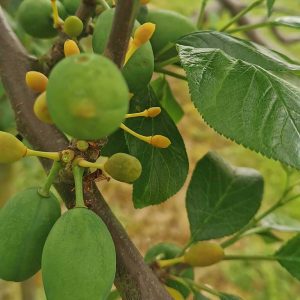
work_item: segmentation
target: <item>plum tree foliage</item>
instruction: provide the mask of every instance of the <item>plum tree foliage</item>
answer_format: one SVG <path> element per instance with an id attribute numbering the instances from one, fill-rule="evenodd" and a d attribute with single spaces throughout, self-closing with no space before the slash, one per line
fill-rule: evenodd
<path id="1" fill-rule="evenodd" d="M 34 156 L 52 161 L 52 165 L 44 185 L 17 192 L 0 211 L 0 279 L 19 282 L 27 280 L 41 269 L 47 300 L 87 299 L 92 300 L 117 299 L 122 296 L 127 299 L 191 299 L 207 299 L 211 296 L 232 300 L 241 298 L 217 290 L 195 279 L 194 272 L 196 268 L 202 268 L 232 260 L 266 260 L 277 261 L 295 278 L 300 279 L 300 238 L 298 234 L 286 242 L 276 238 L 275 231 L 300 231 L 289 219 L 270 221 L 275 211 L 298 197 L 294 190 L 297 184 L 290 182 L 292 168 L 300 169 L 300 127 L 300 89 L 297 83 L 300 65 L 284 55 L 250 41 L 236 37 L 234 33 L 246 31 L 254 27 L 273 26 L 300 28 L 300 18 L 287 16 L 257 24 L 233 28 L 233 24 L 257 6 L 265 5 L 269 18 L 276 1 L 258 0 L 250 4 L 219 30 L 205 30 L 202 23 L 207 1 L 203 1 L 198 24 L 178 13 L 148 6 L 150 0 L 87 1 L 25 0 L 20 3 L 16 2 L 17 14 L 13 13 L 16 30 L 22 28 L 23 42 L 31 35 L 33 45 L 39 46 L 42 39 L 49 48 L 49 54 L 30 58 L 33 62 L 19 83 L 36 100 L 14 107 L 20 134 L 14 135 L 10 132 L 0 131 L 0 164 L 13 163 L 25 157 Z M 94 182 L 112 179 L 132 185 L 132 198 L 135 208 L 157 205 L 169 199 L 182 188 L 188 175 L 189 163 L 184 141 L 176 125 L 184 115 L 184 111 L 176 99 L 168 82 L 169 77 L 187 81 L 192 101 L 206 123 L 221 135 L 267 157 L 281 162 L 286 173 L 287 183 L 280 198 L 266 210 L 260 210 L 264 194 L 264 180 L 259 171 L 249 168 L 233 166 L 211 150 L 199 159 L 187 188 L 186 206 L 191 236 L 185 246 L 161 243 L 150 248 L 142 261 L 137 255 L 134 261 L 137 266 L 124 262 L 124 255 L 132 255 L 134 247 L 124 232 L 118 237 L 113 231 L 122 227 L 111 214 L 107 204 L 98 202 Z M 263 235 L 283 244 L 274 253 L 232 254 L 228 248 L 246 236 Z M 67 146 L 57 151 L 47 151 L 50 147 L 33 148 L 21 137 L 47 141 L 53 138 L 43 134 L 45 129 L 67 141 Z M 70 210 L 61 215 L 60 204 L 50 189 L 55 186 Z M 142 289 L 141 275 L 152 277 L 149 288 Z M 66 202 L 64 191 L 71 185 L 72 202 Z M 22 128 L 32 121 L 36 127 L 33 133 Z M 10 84 L 4 84 L 8 95 L 13 95 Z M 48 145 L 61 145 L 60 138 L 54 139 Z M 3 25 L 4 37 L 11 36 L 11 32 Z M 134 277 L 133 273 L 140 275 L 136 282 L 127 279 Z M 7 61 L 0 59 L 0 73 Z M 122 239 L 125 250 L 118 244 Z M 4 24 L 0 13 L 0 27 Z M 1 56 L 10 54 L 0 50 Z M 3 83 L 10 81 L 3 75 Z M 143 274 L 134 270 L 143 268 Z M 117 289 L 112 291 L 114 280 Z M 22 113 L 26 105 L 27 115 Z"/>

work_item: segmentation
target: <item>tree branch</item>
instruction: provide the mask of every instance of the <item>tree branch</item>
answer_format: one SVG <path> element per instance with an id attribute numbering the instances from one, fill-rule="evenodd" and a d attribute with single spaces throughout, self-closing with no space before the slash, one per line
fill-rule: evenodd
<path id="1" fill-rule="evenodd" d="M 48 54 L 46 55 L 45 64 L 45 73 L 49 73 L 54 66 L 58 62 L 63 58 L 64 58 L 64 43 L 69 37 L 65 34 L 62 32 L 60 32 L 58 37 Z M 82 21 L 84 25 L 84 32 L 89 22 L 95 11 L 96 5 L 96 0 L 82 0 L 79 7 L 78 8 L 76 14 Z"/>
<path id="2" fill-rule="evenodd" d="M 112 28 L 107 46 L 105 50 L 104 55 L 111 59 L 120 68 L 122 67 L 125 56 L 128 46 L 129 40 L 133 27 L 135 18 L 139 8 L 139 0 L 120 0 L 117 5 Z"/>
<path id="3" fill-rule="evenodd" d="M 33 148 L 45 151 L 55 151 L 65 149 L 69 144 L 65 136 L 54 127 L 41 123 L 33 114 L 32 107 L 34 102 L 35 96 L 27 87 L 24 80 L 26 72 L 33 69 L 35 62 L 26 52 L 7 23 L 1 7 L 0 10 L 0 74 L 2 82 L 15 112 L 17 125 L 19 131 L 31 144 Z M 143 261 L 142 257 L 129 238 L 126 232 L 119 222 L 113 214 L 95 185 L 94 183 L 91 190 L 85 195 L 86 202 L 90 205 L 94 212 L 100 216 L 106 224 L 113 238 L 115 244 L 117 255 L 117 271 L 115 283 L 123 296 L 123 299 L 138 300 L 172 300 L 149 267 Z M 73 185 L 64 182 L 60 182 L 55 186 L 66 202 L 69 203 L 75 199 L 72 190 Z M 120 6 L 124 8 L 124 4 L 128 4 L 128 0 L 119 0 Z M 44 160 L 42 162 L 46 170 L 49 170 L 49 162 Z"/>

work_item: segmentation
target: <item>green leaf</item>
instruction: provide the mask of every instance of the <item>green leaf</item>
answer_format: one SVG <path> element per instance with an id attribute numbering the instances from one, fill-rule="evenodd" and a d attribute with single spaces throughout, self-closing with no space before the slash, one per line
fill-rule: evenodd
<path id="1" fill-rule="evenodd" d="M 186 70 L 193 102 L 207 123 L 219 133 L 232 140 L 266 156 L 282 162 L 296 168 L 300 169 L 300 89 L 260 67 L 229 56 L 219 49 L 201 49 L 185 46 L 179 46 L 179 54 L 183 65 Z"/>
<path id="2" fill-rule="evenodd" d="M 264 231 L 256 234 L 261 237 L 266 244 L 268 244 L 280 242 L 283 240 L 276 235 L 270 231 Z"/>
<path id="3" fill-rule="evenodd" d="M 172 144 L 166 149 L 162 149 L 156 148 L 126 133 L 126 139 L 130 154 L 138 158 L 141 162 L 143 169 L 141 176 L 133 185 L 133 200 L 135 208 L 140 208 L 161 203 L 177 193 L 183 185 L 186 179 L 188 171 L 188 160 L 183 140 L 176 126 L 172 120 L 163 109 L 161 114 L 154 118 L 133 118 L 127 120 L 126 125 L 137 132 L 144 135 L 149 136 L 160 134 L 166 136 L 170 139 Z M 151 88 L 147 88 L 143 93 L 134 97 L 130 102 L 130 112 L 138 112 L 143 110 L 152 106 L 160 106 Z"/>
<path id="4" fill-rule="evenodd" d="M 198 163 L 194 172 L 187 192 L 186 203 L 191 232 L 191 241 L 195 241 L 213 239 L 223 237 L 234 233 L 246 225 L 256 213 L 260 206 L 263 194 L 263 178 L 256 170 L 245 168 L 233 168 L 220 157 L 214 153 L 208 152 Z"/>
<path id="5" fill-rule="evenodd" d="M 267 4 L 268 16 L 270 17 L 272 13 L 273 7 L 275 3 L 275 0 L 267 0 Z"/>
<path id="6" fill-rule="evenodd" d="M 282 213 L 272 213 L 266 217 L 261 221 L 261 225 L 266 228 L 284 232 L 300 232 L 300 222 L 297 220 L 286 215 Z"/>
<path id="7" fill-rule="evenodd" d="M 108 137 L 108 141 L 106 145 L 101 149 L 101 155 L 109 157 L 116 153 L 129 153 L 129 151 L 126 143 L 124 131 L 120 129 L 117 130 L 117 131 L 112 134 Z"/>
<path id="8" fill-rule="evenodd" d="M 274 20 L 273 23 L 276 25 L 280 25 L 293 28 L 299 29 L 300 27 L 300 17 L 296 16 L 282 16 L 284 17 L 280 17 Z"/>
<path id="9" fill-rule="evenodd" d="M 286 60 L 284 55 L 268 49 L 262 46 L 249 41 L 243 40 L 222 32 L 208 31 L 200 31 L 202 32 L 193 33 L 182 38 L 178 42 L 179 45 L 186 46 L 190 46 L 196 48 L 215 49 L 219 49 L 236 59 L 239 59 L 245 62 L 259 66 L 269 71 L 275 72 L 293 72 L 300 75 L 300 67 L 299 65 Z"/>
<path id="10" fill-rule="evenodd" d="M 291 239 L 284 245 L 275 253 L 275 256 L 280 264 L 293 276 L 299 280 L 300 280 L 300 233 L 293 238 Z"/>
<path id="11" fill-rule="evenodd" d="M 211 300 L 202 294 L 198 292 L 194 292 L 194 296 L 193 300 Z"/>
<path id="12" fill-rule="evenodd" d="M 178 104 L 174 95 L 167 80 L 166 80 L 164 76 L 161 76 L 155 80 L 151 82 L 151 86 L 160 102 L 161 106 L 163 107 L 173 120 L 176 124 L 180 121 L 184 114 L 183 110 L 179 104 Z"/>
<path id="13" fill-rule="evenodd" d="M 220 293 L 220 300 L 241 300 L 243 299 L 239 297 L 234 295 L 224 293 Z"/>

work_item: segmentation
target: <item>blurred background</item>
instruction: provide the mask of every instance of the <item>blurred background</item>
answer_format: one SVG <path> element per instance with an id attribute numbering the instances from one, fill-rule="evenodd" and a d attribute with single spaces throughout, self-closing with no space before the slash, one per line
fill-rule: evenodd
<path id="1" fill-rule="evenodd" d="M 176 195 L 162 205 L 145 208 L 141 210 L 134 210 L 131 198 L 132 187 L 112 180 L 108 183 L 103 181 L 99 185 L 113 211 L 121 221 L 137 247 L 144 254 L 148 248 L 160 242 L 170 242 L 183 246 L 189 239 L 189 229 L 185 207 L 185 196 L 187 184 L 196 163 L 207 151 L 212 150 L 217 152 L 234 165 L 256 168 L 262 173 L 265 179 L 265 198 L 262 209 L 267 207 L 278 198 L 283 188 L 285 173 L 280 164 L 235 144 L 217 134 L 205 124 L 194 107 L 190 100 L 186 83 L 176 79 L 168 78 L 177 101 L 181 104 L 185 114 L 178 125 L 184 139 L 190 162 L 190 175 L 183 189 Z M 197 280 L 206 283 L 219 290 L 238 295 L 249 300 L 300 300 L 300 284 L 275 262 L 231 262 L 225 261 L 213 267 L 198 269 L 196 273 Z M 8 197 L 25 188 L 41 184 L 46 177 L 38 161 L 33 158 L 27 158 L 10 166 L 0 164 L 0 206 L 4 204 Z M 300 62 L 300 34 L 297 30 L 283 29 L 276 31 L 268 29 L 259 29 L 252 37 L 274 49 Z M 27 282 L 20 284 L 0 281 L 0 300 L 45 300 L 40 273 Z M 201 0 L 152 0 L 150 6 L 178 11 L 196 21 L 198 14 Z M 223 5 L 228 1 L 210 0 L 207 9 L 205 28 L 210 29 L 218 29 L 229 20 L 231 13 L 229 8 Z M 266 243 L 259 237 L 253 236 L 245 239 L 229 248 L 228 252 L 237 253 L 270 253 L 279 247 L 279 243 Z M 13 115 L 3 89 L 0 84 L 0 129 L 16 133 Z M 38 54 L 45 53 L 49 47 L 49 41 L 37 41 L 24 34 L 11 19 L 11 24 L 17 32 L 25 46 L 33 53 Z M 277 0 L 275 6 L 273 17 L 285 15 L 300 15 L 300 0 Z M 300 221 L 300 205 L 299 200 L 291 203 L 284 209 L 284 213 Z M 257 22 L 266 18 L 266 6 L 261 6 L 248 15 L 250 22 Z M 236 1 L 230 0 L 234 7 L 239 9 L 253 1 Z M 0 3 L 7 5 L 16 5 L 16 0 L 5 0 Z M 287 239 L 291 234 L 281 234 L 280 238 Z M 15 6 L 10 6 L 12 16 L 15 14 Z M 299 175 L 295 171 L 294 179 Z"/>

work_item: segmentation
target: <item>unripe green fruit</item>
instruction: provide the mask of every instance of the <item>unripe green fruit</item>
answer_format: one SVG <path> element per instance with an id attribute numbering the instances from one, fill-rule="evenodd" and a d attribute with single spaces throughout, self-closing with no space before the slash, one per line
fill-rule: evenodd
<path id="1" fill-rule="evenodd" d="M 0 212 L 0 255 L 1 259 L 0 268 L 0 278 L 9 281 L 23 281 L 31 277 L 40 269 L 41 263 L 42 251 L 47 237 L 52 227 L 60 215 L 60 207 L 59 203 L 53 194 L 46 198 L 40 195 L 37 188 L 31 188 L 16 195 L 7 202 Z"/>
<path id="2" fill-rule="evenodd" d="M 83 24 L 81 20 L 76 16 L 70 16 L 68 17 L 67 17 L 64 23 L 64 32 L 71 37 L 77 37 L 82 33 L 83 29 Z"/>
<path id="3" fill-rule="evenodd" d="M 113 283 L 116 269 L 116 261 L 114 244 L 107 228 L 101 219 L 93 212 L 85 208 L 74 208 L 63 215 L 57 222 L 51 231 L 45 245 L 42 260 L 42 274 L 46 295 L 48 300 L 95 300 L 106 299 L 109 293 Z"/>
<path id="4" fill-rule="evenodd" d="M 50 0 L 24 0 L 21 4 L 18 10 L 18 15 L 19 21 L 25 32 L 34 37 L 39 38 L 51 38 L 57 35 L 58 31 L 54 28 L 53 24 L 52 9 Z M 57 5 L 59 13 L 60 18 L 64 19 L 66 17 L 66 13 L 64 8 L 62 4 L 57 0 Z"/>
<path id="5" fill-rule="evenodd" d="M 70 15 L 74 15 L 76 12 L 80 4 L 81 0 L 61 0 L 61 1 L 63 4 L 66 10 Z"/>
<path id="6" fill-rule="evenodd" d="M 2 131 L 0 131 L 0 163 L 12 163 L 19 160 L 20 159 L 24 156 L 25 156 L 27 149 L 25 145 L 13 135 Z"/>
<path id="7" fill-rule="evenodd" d="M 202 266 L 200 267 L 209 266 L 219 262 L 223 260 L 225 254 L 224 253 L 224 249 L 218 244 L 214 242 L 205 241 L 201 241 L 193 245 L 188 249 L 184 255 L 184 261 L 188 264 L 192 266 Z"/>
<path id="8" fill-rule="evenodd" d="M 151 22 L 156 24 L 156 29 L 151 39 L 152 48 L 155 55 L 166 46 L 171 42 L 175 42 L 181 37 L 185 35 L 193 32 L 197 30 L 196 26 L 188 19 L 184 16 L 178 13 L 172 11 L 164 10 L 149 10 L 147 17 L 147 22 Z M 175 46 L 163 56 L 158 58 L 161 60 L 176 56 L 177 52 Z"/>
<path id="9" fill-rule="evenodd" d="M 142 171 L 142 167 L 140 161 L 136 158 L 135 157 L 125 153 L 117 153 L 113 155 L 106 161 L 106 162 L 104 166 L 105 171 L 114 179 L 119 181 L 128 183 L 132 183 L 137 180 L 140 176 Z"/>
<path id="10" fill-rule="evenodd" d="M 47 87 L 47 99 L 49 112 L 53 121 L 59 129 L 75 138 L 85 140 L 92 140 L 99 139 L 108 135 L 115 131 L 123 121 L 128 110 L 128 91 L 126 83 L 116 65 L 108 59 L 102 56 L 93 54 L 80 54 L 66 58 L 57 64 L 50 75 Z"/>
<path id="11" fill-rule="evenodd" d="M 150 42 L 147 42 L 136 51 L 123 68 L 122 72 L 125 78 L 128 85 L 129 89 L 133 94 L 145 88 L 150 81 L 154 70 L 154 58 L 152 48 Z M 109 36 L 112 26 L 115 9 L 110 9 L 103 12 L 99 17 L 97 21 L 94 29 L 93 38 L 93 48 L 95 52 L 100 54 L 104 52 L 105 47 L 108 41 Z M 135 24 L 135 29 L 140 25 L 137 21 Z"/>

